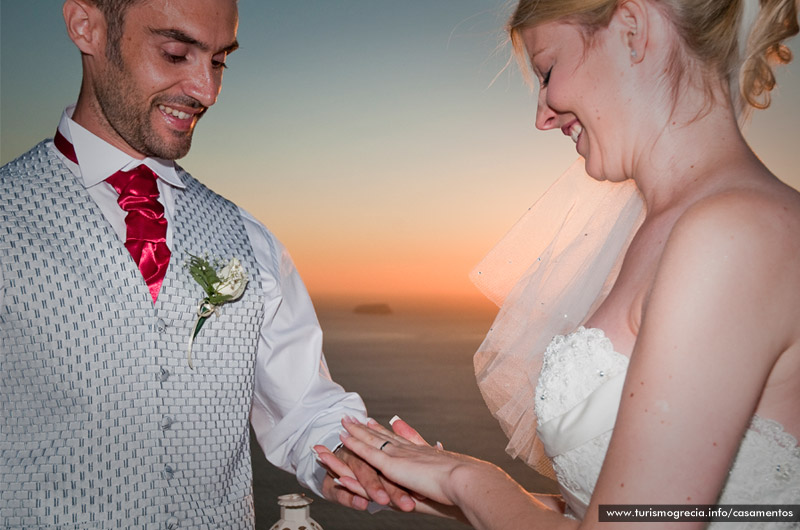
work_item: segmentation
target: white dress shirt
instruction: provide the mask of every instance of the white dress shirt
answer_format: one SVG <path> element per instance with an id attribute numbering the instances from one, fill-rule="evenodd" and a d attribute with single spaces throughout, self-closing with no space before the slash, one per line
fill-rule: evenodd
<path id="1" fill-rule="evenodd" d="M 251 411 L 251 422 L 264 453 L 270 462 L 284 470 L 295 473 L 299 481 L 321 495 L 321 486 L 325 471 L 317 462 L 311 447 L 318 443 L 333 449 L 339 442 L 342 415 L 350 415 L 364 420 L 367 412 L 358 394 L 346 392 L 331 379 L 322 350 L 322 334 L 311 300 L 285 248 L 260 222 L 243 210 L 239 209 L 251 243 L 262 281 L 265 316 L 260 332 L 255 369 L 255 389 Z M 143 163 L 158 175 L 159 201 L 164 205 L 167 222 L 167 244 L 171 249 L 175 198 L 185 187 L 178 175 L 173 161 L 153 158 L 135 159 L 96 136 L 72 120 L 74 105 L 64 111 L 58 127 L 59 132 L 73 144 L 80 166 L 55 150 L 87 190 L 122 241 L 126 239 L 125 211 L 117 204 L 118 193 L 104 179 L 119 170 L 129 170 Z M 3 304 L 3 292 L 0 288 L 0 308 Z M 4 281 L 0 267 L 0 285 Z"/>

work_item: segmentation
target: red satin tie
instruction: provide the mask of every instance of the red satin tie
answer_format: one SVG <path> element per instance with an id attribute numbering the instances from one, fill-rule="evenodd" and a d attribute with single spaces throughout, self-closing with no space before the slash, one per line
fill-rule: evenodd
<path id="1" fill-rule="evenodd" d="M 145 165 L 140 165 L 129 171 L 118 171 L 105 180 L 119 193 L 117 202 L 127 213 L 125 220 L 127 231 L 125 245 L 138 266 L 148 286 L 154 303 L 155 303 L 168 266 L 171 253 L 166 244 L 167 221 L 164 217 L 164 208 L 158 200 L 159 194 L 156 174 Z M 71 161 L 78 163 L 72 144 L 58 132 L 54 139 L 56 147 Z"/>
<path id="2" fill-rule="evenodd" d="M 128 212 L 125 219 L 127 231 L 125 245 L 136 262 L 148 286 L 154 303 L 155 303 L 168 266 L 171 253 L 166 244 L 167 221 L 164 217 L 164 208 L 158 200 L 159 194 L 156 175 L 146 165 L 140 165 L 129 171 L 119 171 L 106 179 L 119 194 L 117 202 L 123 210 Z"/>

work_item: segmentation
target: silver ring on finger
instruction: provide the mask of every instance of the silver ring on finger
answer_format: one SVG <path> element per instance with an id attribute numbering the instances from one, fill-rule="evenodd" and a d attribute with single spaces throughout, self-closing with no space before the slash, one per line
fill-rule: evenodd
<path id="1" fill-rule="evenodd" d="M 383 451 L 384 448 L 391 443 L 389 440 L 386 440 L 379 448 L 379 450 Z"/>

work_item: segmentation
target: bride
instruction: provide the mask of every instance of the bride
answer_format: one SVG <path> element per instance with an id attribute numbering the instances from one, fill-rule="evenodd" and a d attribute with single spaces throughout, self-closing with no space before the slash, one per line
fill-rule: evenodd
<path id="1" fill-rule="evenodd" d="M 409 426 L 395 423 L 396 434 L 373 423 L 365 426 L 346 420 L 343 443 L 392 480 L 427 498 L 418 503 L 422 511 L 434 503 L 457 508 L 475 528 L 588 528 L 598 526 L 602 505 L 797 504 L 800 497 L 800 208 L 800 194 L 773 176 L 746 144 L 737 122 L 750 108 L 766 108 L 774 82 L 771 66 L 792 58 L 782 41 L 798 32 L 798 4 L 792 0 L 664 0 L 520 0 L 508 26 L 516 51 L 528 60 L 540 86 L 536 127 L 569 135 L 585 163 L 586 179 L 580 165 L 567 173 L 483 264 L 478 274 L 490 295 L 504 304 L 475 361 L 480 391 L 510 438 L 509 452 L 557 479 L 563 496 L 554 498 L 527 493 L 495 465 L 426 445 Z M 321 446 L 320 458 L 353 493 L 366 495 L 349 470 Z M 543 244 L 526 233 L 529 228 L 554 231 Z M 706 521 L 679 522 L 681 530 L 704 527 Z M 677 524 L 649 522 L 648 529 Z"/>

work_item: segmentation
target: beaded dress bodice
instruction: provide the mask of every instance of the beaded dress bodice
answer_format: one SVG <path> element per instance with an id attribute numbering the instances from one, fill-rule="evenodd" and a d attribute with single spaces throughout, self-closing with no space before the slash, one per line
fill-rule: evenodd
<path id="1" fill-rule="evenodd" d="M 608 447 L 620 399 L 622 385 L 628 364 L 628 358 L 614 350 L 610 340 L 599 329 L 581 327 L 569 335 L 555 337 L 546 350 L 535 394 L 535 408 L 539 423 L 538 433 L 548 452 L 562 492 L 572 514 L 582 518 L 588 505 Z M 776 421 L 754 416 L 741 444 L 720 497 L 718 504 L 796 504 L 800 498 L 800 447 L 797 440 Z M 754 523 L 711 523 L 712 528 L 719 526 L 727 530 L 746 527 Z M 790 528 L 793 523 L 759 523 L 759 528 Z"/>

